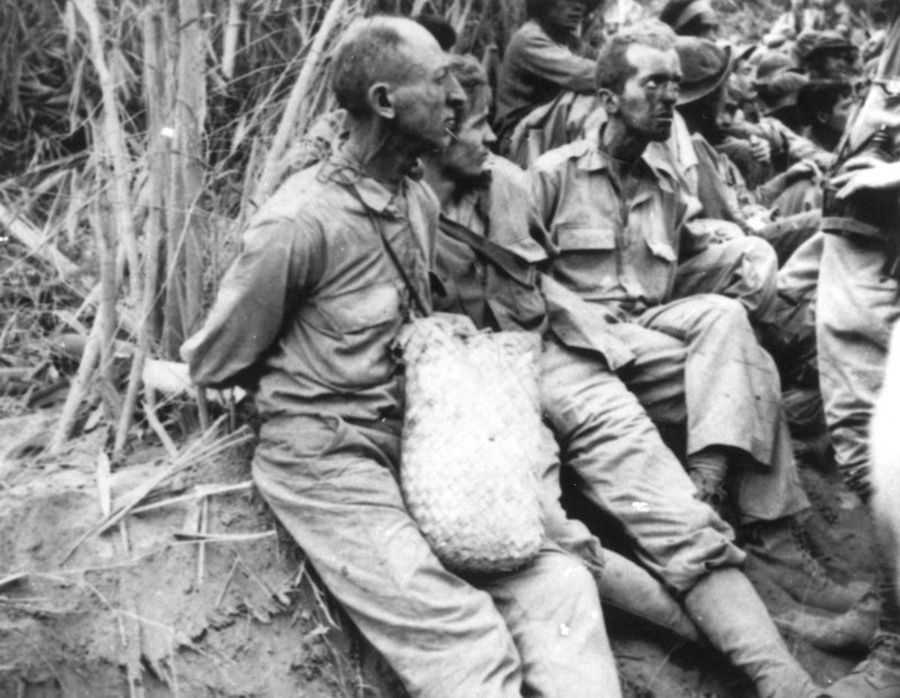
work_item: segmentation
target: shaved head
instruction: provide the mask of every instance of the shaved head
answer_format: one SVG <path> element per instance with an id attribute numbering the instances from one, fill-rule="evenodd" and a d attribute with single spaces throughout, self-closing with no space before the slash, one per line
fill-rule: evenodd
<path id="1" fill-rule="evenodd" d="M 386 16 L 374 16 L 353 22 L 338 46 L 332 69 L 332 88 L 339 105 L 350 113 L 358 116 L 366 114 L 369 110 L 367 95 L 369 88 L 376 83 L 394 83 L 405 80 L 418 66 L 409 48 L 425 45 L 433 46 L 436 51 L 441 50 L 436 40 L 426 29 L 416 22 L 405 18 Z"/>

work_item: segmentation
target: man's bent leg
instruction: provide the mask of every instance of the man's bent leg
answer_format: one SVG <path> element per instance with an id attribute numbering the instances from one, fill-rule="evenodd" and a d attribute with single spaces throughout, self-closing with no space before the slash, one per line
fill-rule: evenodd
<path id="1" fill-rule="evenodd" d="M 606 635 L 601 608 L 593 578 L 581 562 L 554 546 L 543 549 L 535 561 L 523 569 L 478 585 L 491 594 L 513 637 L 521 658 L 523 678 L 523 694 L 537 698 L 619 698 L 621 694 L 615 661 Z"/>
<path id="2" fill-rule="evenodd" d="M 715 293 L 738 300 L 744 307 L 754 325 L 759 325 L 768 329 L 774 321 L 778 267 L 776 253 L 768 242 L 756 237 L 743 237 L 721 243 L 709 245 L 707 249 L 695 255 L 678 265 L 673 292 L 673 298 L 683 298 L 699 294 Z"/>
<path id="3" fill-rule="evenodd" d="M 569 518 L 561 503 L 559 450 L 550 428 L 544 427 L 542 442 L 546 462 L 541 479 L 541 496 L 547 537 L 564 550 L 582 561 L 592 574 L 603 605 L 614 607 L 629 614 L 670 630 L 681 637 L 697 642 L 702 640 L 696 627 L 675 599 L 658 579 L 637 564 L 615 552 L 603 549 L 601 543 L 580 520 Z"/>
<path id="4" fill-rule="evenodd" d="M 479 591 L 442 567 L 406 510 L 391 467 L 398 459 L 399 438 L 394 435 L 350 426 L 336 418 L 286 417 L 264 424 L 253 463 L 254 481 L 281 522 L 297 541 L 324 582 L 362 632 L 393 666 L 412 696 L 426 698 L 518 698 L 521 694 L 521 671 L 518 653 L 502 618 L 488 594 Z"/>
<path id="5" fill-rule="evenodd" d="M 541 360 L 541 381 L 542 405 L 563 448 L 563 461 L 585 481 L 587 495 L 593 502 L 616 518 L 635 542 L 640 559 L 673 589 L 683 592 L 713 567 L 740 564 L 744 555 L 732 542 L 732 531 L 711 508 L 694 498 L 695 489 L 678 461 L 665 445 L 651 421 L 634 396 L 616 376 L 606 371 L 588 355 L 572 352 L 557 344 L 547 342 Z"/>
<path id="6" fill-rule="evenodd" d="M 738 487 L 738 507 L 745 520 L 774 520 L 805 510 L 810 505 L 802 489 L 791 449 L 791 442 L 781 402 L 779 377 L 772 358 L 759 346 L 743 307 L 733 299 L 710 294 L 681 299 L 647 311 L 636 319 L 645 327 L 682 341 L 687 351 L 684 376 L 687 417 L 687 452 L 689 456 L 712 447 L 735 449 L 751 457 L 741 472 Z"/>

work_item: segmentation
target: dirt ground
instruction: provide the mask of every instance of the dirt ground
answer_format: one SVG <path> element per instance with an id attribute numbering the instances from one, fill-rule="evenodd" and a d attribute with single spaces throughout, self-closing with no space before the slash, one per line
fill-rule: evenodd
<path id="1" fill-rule="evenodd" d="M 82 435 L 62 457 L 48 458 L 41 449 L 57 413 L 50 410 L 0 420 L 0 696 L 26 698 L 142 696 L 153 697 L 259 696 L 319 698 L 385 698 L 404 695 L 384 663 L 366 646 L 322 591 L 299 551 L 279 529 L 248 482 L 251 444 L 234 447 L 225 454 L 193 463 L 141 503 L 189 495 L 202 485 L 239 485 L 237 491 L 205 497 L 196 498 L 129 515 L 102 535 L 89 535 L 63 563 L 72 546 L 102 518 L 98 481 L 103 434 L 98 430 Z M 752 697 L 752 687 L 717 654 L 610 612 L 607 621 L 628 698 Z M 874 555 L 866 519 L 837 484 L 835 474 L 804 466 L 801 472 L 819 516 L 839 543 L 835 551 L 856 578 L 872 579 Z M 166 453 L 148 444 L 129 457 L 128 465 L 111 473 L 112 511 L 129 494 L 167 466 Z M 822 685 L 844 674 L 861 656 L 824 653 L 787 634 L 787 642 L 806 668 Z M 774 613 L 797 607 L 786 592 L 757 578 L 759 589 Z M 190 538 L 199 530 L 218 537 L 201 544 Z M 264 534 L 251 540 L 241 539 L 248 534 Z"/>

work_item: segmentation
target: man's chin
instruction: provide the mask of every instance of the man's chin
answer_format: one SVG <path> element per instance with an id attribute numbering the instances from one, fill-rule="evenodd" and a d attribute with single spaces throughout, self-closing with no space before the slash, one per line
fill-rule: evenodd
<path id="1" fill-rule="evenodd" d="M 672 131 L 672 126 L 671 122 L 669 122 L 656 128 L 651 135 L 651 140 L 656 141 L 665 141 L 670 138 Z"/>

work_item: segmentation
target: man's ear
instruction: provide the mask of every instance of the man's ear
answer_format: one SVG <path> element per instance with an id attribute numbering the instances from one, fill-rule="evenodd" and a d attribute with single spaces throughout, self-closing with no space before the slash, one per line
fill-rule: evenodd
<path id="1" fill-rule="evenodd" d="M 385 119 L 391 120 L 395 118 L 396 112 L 393 102 L 393 96 L 391 88 L 387 83 L 380 82 L 374 84 L 368 89 L 367 94 L 369 105 L 373 113 Z"/>
<path id="2" fill-rule="evenodd" d="M 823 125 L 827 124 L 830 119 L 831 113 L 827 111 L 817 111 L 815 115 L 816 120 L 819 124 Z"/>
<path id="3" fill-rule="evenodd" d="M 619 109 L 619 96 L 610 90 L 605 88 L 600 88 L 597 93 L 605 112 L 609 115 L 617 113 Z"/>

